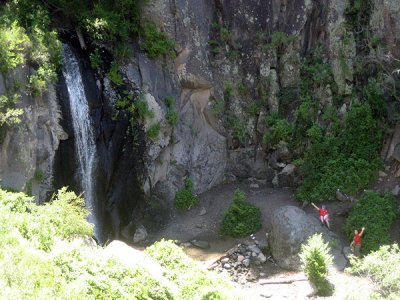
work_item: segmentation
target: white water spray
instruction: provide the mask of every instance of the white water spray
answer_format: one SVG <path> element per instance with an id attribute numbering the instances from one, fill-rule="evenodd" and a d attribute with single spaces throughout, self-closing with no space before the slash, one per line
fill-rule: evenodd
<path id="1" fill-rule="evenodd" d="M 75 139 L 75 150 L 77 155 L 79 168 L 79 177 L 84 195 L 86 207 L 92 212 L 87 220 L 95 225 L 94 231 L 94 235 L 98 237 L 97 231 L 99 231 L 98 224 L 96 217 L 96 208 L 94 200 L 94 189 L 93 174 L 96 158 L 96 148 L 92 124 L 89 112 L 89 108 L 85 93 L 78 61 L 75 55 L 69 46 L 64 44 L 62 48 L 63 57 L 64 61 L 62 71 L 65 79 L 69 97 L 69 102 Z"/>

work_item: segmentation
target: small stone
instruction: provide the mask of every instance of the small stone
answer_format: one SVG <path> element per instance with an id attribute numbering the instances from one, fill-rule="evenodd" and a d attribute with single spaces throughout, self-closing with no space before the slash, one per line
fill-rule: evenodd
<path id="1" fill-rule="evenodd" d="M 194 240 L 190 241 L 191 244 L 196 247 L 201 249 L 205 249 L 210 248 L 210 246 L 209 242 L 200 240 Z"/>
<path id="2" fill-rule="evenodd" d="M 263 263 L 267 260 L 264 254 L 263 253 L 259 253 L 258 258 L 258 260 L 262 263 Z"/>
<path id="3" fill-rule="evenodd" d="M 398 196 L 400 192 L 400 186 L 398 185 L 396 185 L 391 192 L 393 195 Z"/>
<path id="4" fill-rule="evenodd" d="M 223 263 L 225 263 L 229 262 L 229 258 L 228 257 L 221 259 L 222 264 Z"/>
<path id="5" fill-rule="evenodd" d="M 266 275 L 266 273 L 260 273 L 260 275 L 259 273 L 260 277 L 265 277 Z"/>
<path id="6" fill-rule="evenodd" d="M 261 253 L 261 250 L 255 245 L 250 245 L 252 246 L 248 246 L 248 249 L 251 251 L 256 253 L 257 254 Z"/>
<path id="7" fill-rule="evenodd" d="M 266 298 L 270 298 L 274 295 L 271 293 L 263 293 L 259 295 L 262 297 Z"/>
<path id="8" fill-rule="evenodd" d="M 191 246 L 192 244 L 188 242 L 183 242 L 185 243 L 181 243 L 180 246 L 184 248 L 187 248 Z"/>
<path id="9" fill-rule="evenodd" d="M 257 257 L 257 253 L 253 252 L 252 253 L 252 257 Z"/>
<path id="10" fill-rule="evenodd" d="M 386 177 L 387 175 L 385 172 L 381 171 L 379 171 L 379 177 Z"/>
<path id="11" fill-rule="evenodd" d="M 259 188 L 259 185 L 256 183 L 251 183 L 250 186 L 250 188 Z"/>
<path id="12" fill-rule="evenodd" d="M 146 240 L 148 235 L 147 231 L 143 225 L 140 225 L 136 230 L 134 235 L 133 237 L 133 241 L 134 243 L 138 243 Z"/>
<path id="13" fill-rule="evenodd" d="M 228 263 L 226 263 L 222 266 L 226 269 L 230 269 L 233 267 Z"/>
<path id="14" fill-rule="evenodd" d="M 243 260 L 242 263 L 245 267 L 248 267 L 250 264 L 250 260 L 247 258 Z"/>
<path id="15" fill-rule="evenodd" d="M 207 212 L 205 208 L 203 207 L 200 212 L 199 215 L 202 216 L 206 214 Z"/>

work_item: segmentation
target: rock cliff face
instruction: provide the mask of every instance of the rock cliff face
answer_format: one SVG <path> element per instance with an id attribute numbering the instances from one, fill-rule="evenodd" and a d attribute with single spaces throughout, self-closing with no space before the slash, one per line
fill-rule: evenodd
<path id="1" fill-rule="evenodd" d="M 263 1 L 188 1 L 178 0 L 172 1 L 156 0 L 147 8 L 144 17 L 153 20 L 166 32 L 177 41 L 177 57 L 171 62 L 159 62 L 155 64 L 141 57 L 138 64 L 143 83 L 147 85 L 147 93 L 152 95 L 165 116 L 165 105 L 162 99 L 167 95 L 173 95 L 176 99 L 175 109 L 179 112 L 180 120 L 171 132 L 165 124 L 164 135 L 160 139 L 149 143 L 149 154 L 146 160 L 147 175 L 145 191 L 171 201 L 175 191 L 183 185 L 185 176 L 193 177 L 195 192 L 200 193 L 228 178 L 237 177 L 257 177 L 277 186 L 293 185 L 297 184 L 296 169 L 290 164 L 293 157 L 283 142 L 267 150 L 261 141 L 265 130 L 265 116 L 275 112 L 283 112 L 290 120 L 295 118 L 294 109 L 298 106 L 301 60 L 308 54 L 320 48 L 323 63 L 331 65 L 334 81 L 316 86 L 314 92 L 323 108 L 333 104 L 333 94 L 345 99 L 339 115 L 348 109 L 356 80 L 354 70 L 357 57 L 368 54 L 361 53 L 360 42 L 355 29 L 348 25 L 349 18 L 358 18 L 359 12 L 349 13 L 349 6 L 354 5 L 353 1 L 281 1 L 277 0 Z M 368 5 L 364 24 L 380 38 L 383 45 L 376 54 L 383 56 L 389 53 L 398 58 L 399 4 L 394 1 L 370 1 Z M 261 103 L 256 110 L 252 109 L 252 103 Z M 219 102 L 223 102 L 222 109 L 218 108 Z M 278 35 L 284 33 L 285 39 Z"/>
<path id="2" fill-rule="evenodd" d="M 23 91 L 17 107 L 23 109 L 23 113 L 21 117 L 21 123 L 12 127 L 7 130 L 0 146 L 0 174 L 1 186 L 17 190 L 21 190 L 36 196 L 37 201 L 41 203 L 49 196 L 47 193 L 53 190 L 52 179 L 53 181 L 53 163 L 56 151 L 58 148 L 60 140 L 64 140 L 69 137 L 59 124 L 61 118 L 60 109 L 56 96 L 55 87 L 52 85 L 44 95 L 37 97 L 33 97 Z M 27 66 L 21 66 L 5 75 L 0 73 L 0 95 L 7 94 L 9 90 L 14 89 L 17 81 L 20 86 L 26 86 L 28 77 L 31 69 Z"/>
<path id="3" fill-rule="evenodd" d="M 308 0 L 291 1 L 277 0 L 206 1 L 202 0 L 154 0 L 144 9 L 142 19 L 154 21 L 160 29 L 176 40 L 176 58 L 150 59 L 139 50 L 136 41 L 132 42 L 133 57 L 125 61 L 120 68 L 124 84 L 132 95 L 140 94 L 154 115 L 153 120 L 145 120 L 143 128 L 137 128 L 135 136 L 130 131 L 128 118 L 116 118 L 115 104 L 121 94 L 108 77 L 96 78 L 86 60 L 81 58 L 92 110 L 91 115 L 96 126 L 96 142 L 99 153 L 97 191 L 106 222 L 112 225 L 117 236 L 122 227 L 143 218 L 139 212 L 142 191 L 150 200 L 150 206 L 170 208 L 176 191 L 182 188 L 186 178 L 192 177 L 195 193 L 201 193 L 222 182 L 234 178 L 256 177 L 276 186 L 295 186 L 298 182 L 298 172 L 292 161 L 296 154 L 289 151 L 286 141 L 268 144 L 262 139 L 267 130 L 266 117 L 278 112 L 291 122 L 297 118 L 295 111 L 299 106 L 302 66 L 305 56 L 318 51 L 322 63 L 331 65 L 333 80 L 312 87 L 321 108 L 331 106 L 337 96 L 344 100 L 336 115 L 343 115 L 351 103 L 351 96 L 359 79 L 355 74 L 358 57 L 363 56 L 372 60 L 381 57 L 385 68 L 400 57 L 400 2 L 393 0 L 370 0 L 362 16 L 354 1 Z M 56 158 L 56 185 L 73 185 L 74 163 L 72 136 L 67 109 L 64 104 L 65 94 L 61 79 L 58 98 L 52 89 L 42 97 L 34 99 L 25 95 L 20 105 L 24 110 L 22 125 L 9 130 L 1 146 L 0 175 L 2 185 L 26 190 L 30 184 L 34 193 L 42 199 L 51 186 L 53 162 L 60 140 L 64 140 Z M 360 29 L 348 23 L 352 19 L 360 18 L 360 23 L 374 34 L 368 41 L 379 40 L 382 47 L 364 44 Z M 0 93 L 4 93 L 13 77 L 25 80 L 28 68 L 19 68 L 12 74 L 0 77 Z M 159 132 L 151 139 L 146 134 L 155 122 L 161 126 Z M 175 125 L 168 121 L 168 110 L 174 110 L 180 117 Z M 63 112 L 62 129 L 60 125 L 59 105 Z M 38 169 L 44 173 L 42 182 L 37 177 Z M 386 84 L 391 85 L 394 78 L 387 75 Z M 173 97 L 172 105 L 165 102 L 166 97 Z M 390 105 L 397 108 L 399 102 L 393 101 Z M 394 149 L 398 146 L 395 140 L 390 147 Z M 318 122 L 325 121 L 318 115 Z"/>

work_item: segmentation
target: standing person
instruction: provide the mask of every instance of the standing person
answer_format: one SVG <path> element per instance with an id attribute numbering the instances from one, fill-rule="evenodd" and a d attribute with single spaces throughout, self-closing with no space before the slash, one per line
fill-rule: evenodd
<path id="1" fill-rule="evenodd" d="M 358 233 L 358 230 L 355 230 L 354 232 L 354 236 L 353 240 L 350 245 L 352 251 L 356 256 L 360 256 L 360 250 L 361 242 L 361 238 L 365 230 L 365 227 L 362 227 L 362 229 L 360 233 Z"/>
<path id="2" fill-rule="evenodd" d="M 321 209 L 312 202 L 311 204 L 319 211 L 320 219 L 320 220 L 323 226 L 325 223 L 329 230 L 330 230 L 329 218 L 329 214 L 325 206 L 326 205 L 322 205 Z"/>

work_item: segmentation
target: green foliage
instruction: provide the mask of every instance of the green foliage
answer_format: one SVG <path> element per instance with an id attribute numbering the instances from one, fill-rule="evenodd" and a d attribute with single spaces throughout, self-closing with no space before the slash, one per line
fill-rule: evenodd
<path id="1" fill-rule="evenodd" d="M 0 27 L 0 71 L 4 72 L 16 68 L 19 64 L 28 63 L 33 67 L 33 74 L 30 76 L 28 90 L 35 96 L 39 96 L 46 90 L 50 83 L 54 83 L 57 78 L 57 71 L 61 62 L 61 44 L 58 39 L 56 32 L 51 30 L 50 21 L 47 11 L 40 5 L 33 1 L 22 0 L 20 1 L 11 1 L 0 9 L 0 17 L 3 21 Z"/>
<path id="2" fill-rule="evenodd" d="M 244 142 L 244 139 L 246 135 L 246 130 L 245 125 L 242 119 L 235 115 L 231 114 L 227 116 L 227 123 L 228 127 L 232 130 L 233 137 L 238 139 L 240 142 Z"/>
<path id="3" fill-rule="evenodd" d="M 295 40 L 295 37 L 287 34 L 283 32 L 275 32 L 271 35 L 271 39 L 270 46 L 272 49 L 279 49 L 289 44 Z"/>
<path id="4" fill-rule="evenodd" d="M 91 67 L 91 68 L 97 72 L 101 71 L 100 70 L 100 68 L 103 62 L 100 54 L 100 51 L 97 47 L 89 56 Z"/>
<path id="5" fill-rule="evenodd" d="M 130 109 L 132 113 L 136 113 L 136 116 L 139 122 L 139 123 L 143 123 L 143 121 L 147 118 L 153 119 L 154 115 L 153 111 L 150 110 L 147 103 L 144 99 L 140 97 L 140 98 L 136 100 L 132 106 L 131 105 Z"/>
<path id="6" fill-rule="evenodd" d="M 221 54 L 221 47 L 220 43 L 216 40 L 210 40 L 208 43 L 210 47 L 210 50 L 211 52 L 214 56 L 219 54 L 220 52 Z"/>
<path id="7" fill-rule="evenodd" d="M 222 99 L 217 99 L 213 97 L 212 100 L 212 109 L 214 113 L 218 114 L 222 114 L 225 110 L 225 101 Z"/>
<path id="8" fill-rule="evenodd" d="M 351 261 L 351 267 L 345 270 L 354 274 L 365 275 L 371 279 L 377 286 L 378 290 L 385 299 L 396 299 L 400 298 L 400 250 L 398 244 L 391 245 L 382 246 L 376 251 L 369 254 L 362 259 L 354 258 Z"/>
<path id="9" fill-rule="evenodd" d="M 71 244 L 60 238 L 65 237 L 71 238 L 83 234 L 92 234 L 92 226 L 85 221 L 88 212 L 82 208 L 83 200 L 64 188 L 46 206 L 36 206 L 32 198 L 20 193 L 11 193 L 0 189 L 0 269 L 1 299 L 137 299 L 144 300 L 234 299 L 238 299 L 230 282 L 216 273 L 208 272 L 186 256 L 181 249 L 171 242 L 161 241 L 148 248 L 148 252 L 164 266 L 167 271 L 164 278 L 154 277 L 142 266 L 129 267 L 121 263 L 100 248 L 86 247 L 83 242 L 79 247 L 78 243 Z"/>
<path id="10" fill-rule="evenodd" d="M 124 82 L 119 70 L 119 67 L 117 63 L 113 62 L 109 71 L 108 76 L 110 78 L 111 82 L 117 86 L 121 86 Z"/>
<path id="11" fill-rule="evenodd" d="M 226 82 L 224 85 L 224 100 L 229 101 L 233 96 L 233 92 L 234 92 L 232 83 L 230 82 Z"/>
<path id="12" fill-rule="evenodd" d="M 312 284 L 318 295 L 323 296 L 327 296 L 332 295 L 334 288 L 333 286 L 327 279 L 329 268 L 331 266 L 333 258 L 329 253 L 329 248 L 328 244 L 323 241 L 321 234 L 315 234 L 307 239 L 307 244 L 303 244 L 301 248 L 300 258 L 301 260 L 303 270 L 311 284 Z"/>
<path id="13" fill-rule="evenodd" d="M 250 115 L 252 116 L 256 116 L 259 115 L 260 111 L 260 107 L 259 103 L 255 102 L 253 102 L 249 104 L 245 107 L 246 112 Z"/>
<path id="14" fill-rule="evenodd" d="M 158 137 L 161 127 L 159 122 L 158 122 L 149 126 L 149 128 L 147 130 L 147 135 L 150 139 L 154 139 Z"/>
<path id="15" fill-rule="evenodd" d="M 178 122 L 179 118 L 178 114 L 174 109 L 174 103 L 175 99 L 171 96 L 167 96 L 165 99 L 165 100 L 167 107 L 166 119 L 170 125 L 174 125 Z"/>
<path id="16" fill-rule="evenodd" d="M 374 117 L 376 119 L 385 119 L 387 116 L 387 106 L 384 100 L 384 98 L 383 89 L 381 85 L 376 79 L 370 78 L 368 81 L 367 85 L 363 88 L 363 95 L 366 100 L 370 106 Z"/>
<path id="17" fill-rule="evenodd" d="M 249 91 L 248 87 L 243 83 L 240 83 L 238 86 L 239 95 L 242 97 L 246 97 L 244 96 L 248 95 Z"/>
<path id="18" fill-rule="evenodd" d="M 263 143 L 266 145 L 273 146 L 277 144 L 281 141 L 287 141 L 291 135 L 293 131 L 293 126 L 285 119 L 280 118 L 277 114 L 272 114 L 266 117 L 266 123 L 268 127 L 266 132 L 263 137 Z"/>
<path id="19" fill-rule="evenodd" d="M 0 24 L 0 71 L 5 72 L 11 69 L 15 68 L 19 65 L 24 63 L 25 59 L 25 51 L 30 45 L 30 41 L 23 28 L 18 25 L 17 21 L 14 21 L 10 24 Z M 4 15 L 0 13 L 0 17 L 4 17 Z"/>
<path id="20" fill-rule="evenodd" d="M 297 190 L 297 198 L 303 201 L 314 201 L 331 200 L 335 199 L 335 191 L 339 188 L 347 193 L 354 193 L 368 186 L 376 177 L 377 171 L 381 165 L 379 155 L 382 133 L 372 115 L 372 112 L 368 104 L 364 103 L 353 104 L 351 109 L 346 115 L 344 119 L 345 121 L 338 130 L 334 130 L 327 132 L 321 127 L 317 125 L 309 125 L 306 132 L 311 141 L 311 145 L 306 151 L 300 165 L 304 178 Z M 304 110 L 305 115 L 308 110 Z"/>
<path id="21" fill-rule="evenodd" d="M 190 177 L 186 179 L 186 180 L 183 188 L 176 193 L 175 198 L 174 205 L 178 208 L 185 209 L 189 209 L 193 206 L 197 204 L 198 204 L 199 200 L 197 196 L 193 194 L 193 183 L 191 178 Z"/>
<path id="22" fill-rule="evenodd" d="M 14 94 L 9 96 L 5 95 L 0 95 L 0 130 L 4 128 L 6 126 L 11 126 L 20 123 L 21 120 L 20 117 L 23 113 L 22 109 L 18 109 L 14 108 L 16 103 L 20 100 L 18 99 L 20 98 L 18 94 Z"/>
<path id="23" fill-rule="evenodd" d="M 174 57 L 175 55 L 174 49 L 175 45 L 175 41 L 171 39 L 163 32 L 161 32 L 157 29 L 156 24 L 152 23 L 146 23 L 143 27 L 141 32 L 142 38 L 143 36 L 143 41 L 140 45 L 141 50 L 146 51 L 150 58 L 155 58 L 161 55 L 165 54 Z"/>
<path id="24" fill-rule="evenodd" d="M 53 199 L 53 203 L 42 206 L 36 206 L 31 198 L 21 193 L 11 193 L 0 190 L 0 199 L 2 214 L 1 221 L 11 228 L 16 229 L 21 236 L 30 242 L 33 247 L 46 251 L 50 251 L 54 243 L 55 235 L 67 238 L 78 235 L 92 235 L 92 225 L 88 223 L 85 219 L 88 213 L 84 208 L 83 199 L 78 197 L 72 192 L 68 192 L 63 187 Z"/>
<path id="25" fill-rule="evenodd" d="M 36 171 L 35 169 L 34 177 L 33 177 L 37 182 L 41 182 L 44 178 L 44 172 L 42 170 L 38 169 Z"/>
<path id="26" fill-rule="evenodd" d="M 237 188 L 234 193 L 231 205 L 225 213 L 220 229 L 222 234 L 231 236 L 235 237 L 239 237 L 248 235 L 257 231 L 261 228 L 261 213 L 259 208 L 250 203 L 245 201 L 245 194 Z"/>
<path id="27" fill-rule="evenodd" d="M 181 248 L 177 246 L 171 241 L 160 240 L 146 249 L 149 255 L 155 259 L 168 270 L 167 278 L 177 285 L 179 291 L 176 298 L 184 300 L 200 299 L 204 300 L 209 299 L 238 299 L 239 297 L 235 296 L 234 290 L 230 282 L 225 278 L 212 272 L 208 272 L 186 256 Z"/>
<path id="28" fill-rule="evenodd" d="M 396 218 L 396 203 L 394 198 L 391 194 L 380 195 L 374 192 L 366 192 L 352 208 L 352 209 L 344 227 L 345 232 L 349 239 L 353 238 L 355 229 L 361 230 L 359 229 L 365 225 L 366 229 L 362 239 L 361 252 L 366 254 L 372 251 L 378 250 L 380 246 L 390 243 L 390 230 L 392 225 Z"/>

